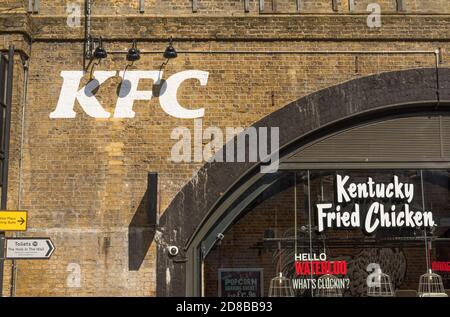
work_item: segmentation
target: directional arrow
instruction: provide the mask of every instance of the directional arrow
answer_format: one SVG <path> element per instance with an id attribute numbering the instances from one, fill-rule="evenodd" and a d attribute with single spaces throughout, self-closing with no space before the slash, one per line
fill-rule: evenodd
<path id="1" fill-rule="evenodd" d="M 55 249 L 55 247 L 50 238 L 6 238 L 6 259 L 49 259 L 53 253 Z"/>
<path id="2" fill-rule="evenodd" d="M 27 227 L 27 211 L 0 210 L 0 231 L 26 231 Z"/>
<path id="3" fill-rule="evenodd" d="M 53 244 L 50 239 L 47 239 L 46 242 L 48 246 L 48 251 L 45 256 L 46 258 L 50 258 L 50 257 L 55 249 L 54 245 Z"/>

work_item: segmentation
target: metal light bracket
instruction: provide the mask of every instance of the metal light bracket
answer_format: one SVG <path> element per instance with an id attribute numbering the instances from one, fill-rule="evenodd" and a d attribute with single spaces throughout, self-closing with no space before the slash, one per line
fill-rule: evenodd
<path id="1" fill-rule="evenodd" d="M 276 13 L 277 11 L 277 0 L 272 0 L 272 4 L 270 9 L 266 9 L 265 2 L 264 0 L 261 0 L 259 1 L 260 13 Z"/>
<path id="2" fill-rule="evenodd" d="M 92 60 L 94 58 L 93 54 L 95 50 L 99 45 L 100 41 L 100 38 L 94 38 L 89 36 L 86 41 L 86 51 L 85 55 L 88 60 Z"/>
<path id="3" fill-rule="evenodd" d="M 348 0 L 348 3 L 349 11 L 352 12 L 355 10 L 355 0 Z"/>
<path id="4" fill-rule="evenodd" d="M 335 13 L 336 12 L 340 9 L 338 8 L 339 6 L 339 1 L 337 0 L 332 0 L 332 9 Z"/>
<path id="5" fill-rule="evenodd" d="M 250 10 L 250 5 L 249 0 L 245 0 L 244 3 L 244 10 L 247 14 Z"/>
<path id="6" fill-rule="evenodd" d="M 302 0 L 296 0 L 296 8 L 297 12 L 298 12 L 302 11 L 303 7 L 303 5 Z"/>
<path id="7" fill-rule="evenodd" d="M 39 0 L 28 0 L 28 7 L 27 12 L 30 13 L 39 13 Z"/>
<path id="8" fill-rule="evenodd" d="M 404 0 L 397 0 L 397 10 L 398 12 L 402 12 L 406 11 L 406 4 Z"/>

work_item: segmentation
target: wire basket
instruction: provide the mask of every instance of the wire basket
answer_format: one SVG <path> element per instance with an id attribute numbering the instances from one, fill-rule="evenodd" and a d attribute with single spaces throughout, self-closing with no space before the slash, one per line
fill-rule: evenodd
<path id="1" fill-rule="evenodd" d="M 445 292 L 442 279 L 440 275 L 436 274 L 429 270 L 429 272 L 421 276 L 419 282 L 418 297 L 448 297 Z"/>
<path id="2" fill-rule="evenodd" d="M 278 277 L 273 278 L 270 283 L 269 293 L 269 297 L 294 297 L 294 292 L 291 281 L 289 278 L 283 277 L 282 273 L 280 272 Z"/>
<path id="3" fill-rule="evenodd" d="M 390 276 L 384 273 L 380 272 L 373 283 L 368 284 L 367 293 L 368 297 L 394 297 L 394 291 L 391 280 Z"/>
<path id="4" fill-rule="evenodd" d="M 326 274 L 318 278 L 317 283 L 317 285 L 326 286 L 331 286 L 329 287 L 322 287 L 318 288 L 318 290 L 316 294 L 317 297 L 342 297 L 343 295 L 341 289 L 340 289 L 336 287 L 338 278 L 335 276 L 330 274 Z"/>

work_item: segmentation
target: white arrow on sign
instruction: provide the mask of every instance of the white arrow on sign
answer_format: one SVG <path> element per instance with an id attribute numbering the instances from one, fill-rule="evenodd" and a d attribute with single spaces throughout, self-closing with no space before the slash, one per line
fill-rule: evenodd
<path id="1" fill-rule="evenodd" d="M 54 251 L 55 248 L 50 238 L 6 238 L 6 259 L 49 259 Z"/>

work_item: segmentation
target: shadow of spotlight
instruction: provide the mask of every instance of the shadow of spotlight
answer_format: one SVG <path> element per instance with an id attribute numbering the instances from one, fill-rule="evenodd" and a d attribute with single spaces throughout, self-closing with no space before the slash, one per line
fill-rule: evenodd
<path id="1" fill-rule="evenodd" d="M 86 96 L 91 97 L 97 94 L 98 91 L 100 87 L 100 84 L 98 80 L 94 78 L 87 83 L 84 89 L 85 93 Z"/>
<path id="2" fill-rule="evenodd" d="M 159 97 L 163 95 L 167 89 L 166 81 L 162 79 L 157 83 L 155 83 L 152 87 L 152 93 L 154 97 Z"/>
<path id="3" fill-rule="evenodd" d="M 130 93 L 132 84 L 129 80 L 125 79 L 124 78 L 119 84 L 116 90 L 116 94 L 121 98 L 125 97 Z"/>

